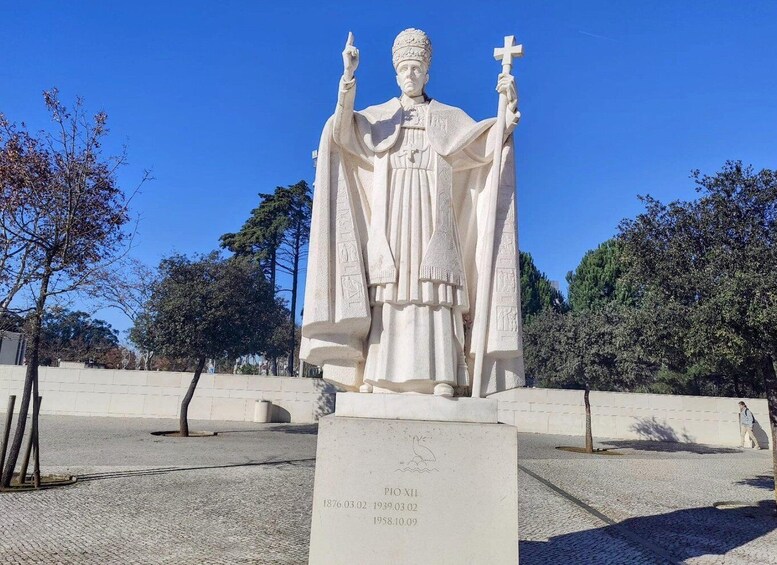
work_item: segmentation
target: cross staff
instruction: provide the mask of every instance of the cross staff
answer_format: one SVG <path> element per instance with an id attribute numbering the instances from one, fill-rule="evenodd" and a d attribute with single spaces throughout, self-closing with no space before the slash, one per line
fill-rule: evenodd
<path id="1" fill-rule="evenodd" d="M 495 230 L 497 199 L 501 174 L 502 152 L 507 104 L 507 98 L 505 94 L 500 93 L 497 120 L 495 126 L 495 139 L 500 148 L 495 147 L 488 191 L 488 205 L 485 225 L 486 229 L 483 235 L 487 244 L 479 264 L 475 315 L 473 335 L 478 338 L 475 344 L 475 364 L 473 376 L 472 397 L 478 398 L 482 397 L 483 364 L 487 342 L 488 326 L 491 296 Z M 523 46 L 515 44 L 515 36 L 505 36 L 503 48 L 494 48 L 494 58 L 502 63 L 502 74 L 507 75 L 511 73 L 513 57 L 523 57 Z"/>

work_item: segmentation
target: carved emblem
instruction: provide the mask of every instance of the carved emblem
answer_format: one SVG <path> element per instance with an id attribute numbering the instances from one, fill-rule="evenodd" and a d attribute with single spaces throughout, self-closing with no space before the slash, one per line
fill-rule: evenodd
<path id="1" fill-rule="evenodd" d="M 448 129 L 448 122 L 446 118 L 437 114 L 432 115 L 430 123 L 434 128 L 446 133 L 447 133 Z"/>
<path id="2" fill-rule="evenodd" d="M 341 278 L 343 298 L 350 303 L 359 302 L 363 296 L 363 289 L 359 277 L 355 275 L 343 275 Z"/>
<path id="3" fill-rule="evenodd" d="M 356 246 L 354 242 L 346 242 L 338 244 L 338 251 L 339 259 L 341 263 L 345 263 L 354 262 L 358 260 L 358 252 Z"/>
<path id="4" fill-rule="evenodd" d="M 512 237 L 504 237 L 501 241 L 497 252 L 498 256 L 510 257 L 514 257 L 516 254 L 516 249 L 514 241 Z"/>
<path id="5" fill-rule="evenodd" d="M 497 282 L 496 287 L 498 292 L 506 293 L 510 293 L 515 291 L 517 284 L 517 280 L 516 271 L 513 269 L 500 268 L 496 270 L 496 278 Z"/>
<path id="6" fill-rule="evenodd" d="M 437 459 L 435 454 L 426 443 L 430 438 L 419 436 L 412 436 L 412 449 L 413 457 L 407 461 L 400 461 L 396 471 L 403 472 L 423 473 L 438 472 L 436 465 Z"/>
<path id="7" fill-rule="evenodd" d="M 497 331 L 518 332 L 518 309 L 510 306 L 498 306 L 496 310 L 497 318 Z"/>
<path id="8" fill-rule="evenodd" d="M 425 125 L 425 120 L 428 106 L 424 104 L 420 104 L 407 108 L 403 108 L 402 117 L 402 127 L 423 129 Z"/>

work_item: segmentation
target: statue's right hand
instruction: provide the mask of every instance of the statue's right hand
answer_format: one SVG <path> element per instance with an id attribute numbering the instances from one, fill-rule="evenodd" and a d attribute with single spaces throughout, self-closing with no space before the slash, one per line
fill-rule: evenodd
<path id="1" fill-rule="evenodd" d="M 353 45 L 354 39 L 353 33 L 349 32 L 348 38 L 344 49 L 342 53 L 344 69 L 343 75 L 344 79 L 348 81 L 352 80 L 359 63 L 359 50 Z"/>

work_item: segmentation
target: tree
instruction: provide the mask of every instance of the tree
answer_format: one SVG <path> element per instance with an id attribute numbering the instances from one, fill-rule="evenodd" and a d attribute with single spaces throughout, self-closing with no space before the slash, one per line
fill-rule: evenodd
<path id="1" fill-rule="evenodd" d="M 104 270 L 97 275 L 98 283 L 90 294 L 90 298 L 101 307 L 114 309 L 119 311 L 127 317 L 134 326 L 142 313 L 151 296 L 153 286 L 156 281 L 157 273 L 136 258 L 126 257 L 113 268 Z M 143 349 L 135 351 L 125 351 L 126 361 L 121 361 L 124 367 L 129 364 L 130 357 L 135 359 L 134 368 L 139 369 L 150 369 L 150 362 L 154 355 L 152 350 Z"/>
<path id="2" fill-rule="evenodd" d="M 288 353 L 289 374 L 294 374 L 294 353 L 296 346 L 296 312 L 299 278 L 302 272 L 302 265 L 307 254 L 312 210 L 312 193 L 307 183 L 303 180 L 295 184 L 285 187 L 277 187 L 273 194 L 260 194 L 261 201 L 259 206 L 252 211 L 250 216 L 239 232 L 224 234 L 221 238 L 221 246 L 240 256 L 252 257 L 259 261 L 268 277 L 272 286 L 276 288 L 276 276 L 278 270 L 291 276 L 292 286 L 289 290 L 291 294 L 290 327 L 287 334 L 287 346 L 283 351 Z"/>
<path id="3" fill-rule="evenodd" d="M 642 328 L 639 318 L 634 317 L 635 309 L 611 303 L 597 309 L 562 313 L 546 310 L 530 319 L 524 329 L 524 347 L 527 372 L 535 377 L 543 386 L 585 390 L 584 399 L 586 411 L 586 451 L 593 452 L 589 390 L 631 391 L 650 382 L 659 364 L 646 350 L 642 341 Z"/>
<path id="4" fill-rule="evenodd" d="M 521 308 L 522 320 L 525 324 L 528 319 L 544 310 L 549 309 L 558 312 L 566 311 L 566 304 L 560 291 L 553 287 L 546 275 L 537 269 L 530 254 L 526 252 L 519 253 L 521 284 Z"/>
<path id="5" fill-rule="evenodd" d="M 777 172 L 767 169 L 758 171 L 737 161 L 728 161 L 718 173 L 710 176 L 695 171 L 691 174 L 700 197 L 692 202 L 676 201 L 666 205 L 648 196 L 643 198 L 647 210 L 636 218 L 621 222 L 620 235 L 632 283 L 648 289 L 687 320 L 688 331 L 684 344 L 687 357 L 696 361 L 725 359 L 734 365 L 740 365 L 748 358 L 757 357 L 762 369 L 763 385 L 768 402 L 772 442 L 774 471 L 777 477 L 777 352 Z"/>
<path id="6" fill-rule="evenodd" d="M 595 250 L 589 250 L 584 256 L 577 268 L 567 274 L 568 290 L 568 302 L 571 309 L 576 311 L 600 307 L 605 304 L 613 301 L 623 304 L 632 304 L 634 300 L 634 293 L 624 282 L 624 268 L 621 258 L 621 246 L 617 239 L 611 239 L 599 245 Z"/>
<path id="7" fill-rule="evenodd" d="M 114 260 L 124 248 L 128 235 L 124 228 L 128 221 L 128 200 L 116 181 L 115 172 L 125 162 L 125 156 L 107 157 L 102 154 L 101 143 L 108 131 L 106 114 L 100 111 L 92 118 L 88 117 L 79 98 L 71 112 L 59 101 L 57 90 L 44 92 L 45 103 L 54 124 L 54 131 L 31 135 L 23 125 L 17 127 L 0 114 L 0 316 L 12 310 L 28 315 L 29 336 L 26 373 L 19 417 L 0 484 L 6 488 L 10 486 L 24 435 L 29 407 L 33 398 L 37 398 L 42 324 L 48 300 L 55 296 L 83 290 L 93 282 L 93 274 Z M 18 299 L 22 290 L 31 298 L 29 302 Z M 33 431 L 36 436 L 37 421 L 33 420 Z"/>
<path id="8" fill-rule="evenodd" d="M 156 272 L 137 259 L 130 257 L 126 257 L 113 268 L 97 274 L 99 285 L 92 290 L 91 297 L 102 307 L 115 309 L 121 312 L 133 323 L 144 310 L 145 305 L 150 298 L 153 286 L 156 281 Z"/>
<path id="9" fill-rule="evenodd" d="M 651 381 L 660 363 L 649 354 L 640 342 L 641 324 L 632 309 L 613 304 L 596 310 L 577 312 L 573 311 L 565 314 L 546 310 L 531 319 L 524 329 L 525 358 L 527 372 L 535 377 L 542 386 L 564 388 L 583 389 L 587 385 L 594 390 L 631 391 Z"/>
<path id="10" fill-rule="evenodd" d="M 216 252 L 206 256 L 191 259 L 178 255 L 163 260 L 159 267 L 160 279 L 155 285 L 145 311 L 138 319 L 131 332 L 132 339 L 138 346 L 175 358 L 196 359 L 193 378 L 180 406 L 180 436 L 189 436 L 188 409 L 207 359 L 225 357 L 232 359 L 242 355 L 262 352 L 278 320 L 278 306 L 273 291 L 256 262 L 242 258 L 223 260 Z"/>
<path id="11" fill-rule="evenodd" d="M 92 319 L 87 313 L 78 311 L 74 312 L 60 308 L 55 308 L 43 315 L 41 346 L 39 358 L 42 365 L 54 365 L 58 360 L 69 361 L 88 362 L 105 365 L 112 351 L 119 348 L 118 331 L 113 329 L 108 323 L 102 320 Z"/>

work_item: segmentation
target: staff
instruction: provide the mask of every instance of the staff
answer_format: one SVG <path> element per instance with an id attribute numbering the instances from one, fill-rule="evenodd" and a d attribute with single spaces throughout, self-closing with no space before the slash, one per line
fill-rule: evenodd
<path id="1" fill-rule="evenodd" d="M 505 118 L 507 106 L 507 96 L 500 92 L 497 119 L 495 126 L 495 146 L 488 193 L 488 204 L 484 236 L 486 245 L 478 267 L 478 280 L 473 335 L 478 338 L 475 344 L 475 365 L 473 377 L 472 396 L 478 398 L 482 397 L 483 362 L 486 351 L 492 282 L 496 213 L 499 185 L 501 177 L 502 147 L 505 129 Z M 503 48 L 494 48 L 494 58 L 502 63 L 502 75 L 510 75 L 513 57 L 523 57 L 523 46 L 515 44 L 515 36 L 505 36 Z"/>

